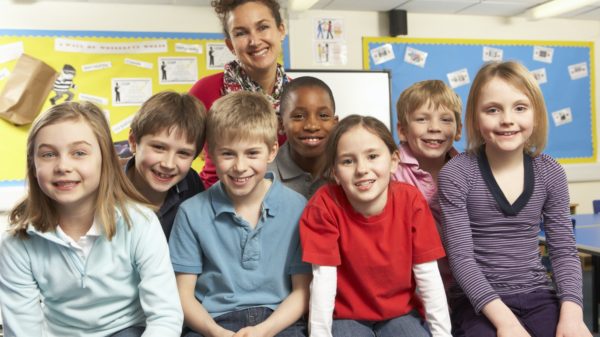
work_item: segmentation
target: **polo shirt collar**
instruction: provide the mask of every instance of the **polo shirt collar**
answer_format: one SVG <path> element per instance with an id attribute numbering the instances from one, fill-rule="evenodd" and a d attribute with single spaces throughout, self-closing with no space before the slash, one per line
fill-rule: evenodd
<path id="1" fill-rule="evenodd" d="M 306 174 L 293 160 L 291 156 L 291 149 L 288 141 L 280 148 L 280 150 L 276 158 L 277 162 L 277 166 L 281 180 L 288 180 L 305 175 Z"/>
<path id="2" fill-rule="evenodd" d="M 223 213 L 228 213 L 235 214 L 235 210 L 230 198 L 226 193 L 223 183 L 220 180 L 219 183 L 215 184 L 209 188 L 210 194 L 210 200 L 216 217 Z M 273 172 L 266 172 L 264 177 L 272 181 L 272 183 L 263 200 L 262 205 L 262 209 L 270 216 L 275 216 L 282 201 L 278 196 L 281 195 L 281 190 L 283 186 L 274 176 Z"/>

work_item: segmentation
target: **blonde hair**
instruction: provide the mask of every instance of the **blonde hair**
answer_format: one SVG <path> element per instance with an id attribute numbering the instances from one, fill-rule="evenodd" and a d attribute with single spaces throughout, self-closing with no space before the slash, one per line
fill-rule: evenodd
<path id="1" fill-rule="evenodd" d="M 54 231 L 60 220 L 54 201 L 42 191 L 37 181 L 34 159 L 35 139 L 42 128 L 65 121 L 83 121 L 89 125 L 98 141 L 102 160 L 96 203 L 96 216 L 103 225 L 106 236 L 110 240 L 116 232 L 116 207 L 120 210 L 128 226 L 132 225 L 130 216 L 125 205 L 130 201 L 147 204 L 146 200 L 137 191 L 125 176 L 112 142 L 109 125 L 102 111 L 92 103 L 66 102 L 52 107 L 33 123 L 27 139 L 27 196 L 11 210 L 9 217 L 11 234 L 26 238 L 27 227 L 31 225 L 40 232 Z"/>
<path id="2" fill-rule="evenodd" d="M 477 106 L 480 99 L 481 92 L 485 85 L 493 79 L 498 78 L 513 86 L 524 93 L 531 102 L 534 113 L 534 125 L 532 134 L 525 144 L 524 151 L 534 157 L 540 154 L 546 146 L 548 127 L 547 112 L 542 92 L 536 80 L 526 68 L 521 64 L 515 61 L 508 61 L 504 62 L 494 62 L 486 64 L 479 70 L 471 86 L 467 102 L 465 121 L 467 133 L 467 151 L 471 153 L 477 153 L 484 143 L 484 140 L 479 130 L 478 123 L 478 115 Z"/>
<path id="3" fill-rule="evenodd" d="M 449 87 L 442 80 L 428 80 L 415 83 L 403 91 L 398 99 L 396 106 L 398 122 L 402 128 L 407 128 L 409 121 L 409 115 L 425 104 L 429 103 L 434 109 L 445 108 L 453 112 L 456 121 L 457 127 L 456 131 L 459 132 L 462 127 L 462 121 L 461 117 L 462 109 L 462 103 L 460 97 Z"/>
<path id="4" fill-rule="evenodd" d="M 378 137 L 382 140 L 392 155 L 397 151 L 397 146 L 389 129 L 379 120 L 373 117 L 367 116 L 363 116 L 354 114 L 343 118 L 334 128 L 331 132 L 327 140 L 324 153 L 324 161 L 320 171 L 322 177 L 330 182 L 334 182 L 334 170 L 337 158 L 338 146 L 341 137 L 346 133 L 357 127 L 361 127 Z"/>
<path id="5" fill-rule="evenodd" d="M 188 94 L 182 94 L 172 91 L 164 91 L 154 95 L 147 100 L 133 118 L 130 128 L 136 142 L 139 143 L 143 136 L 156 134 L 165 129 L 169 134 L 174 131 L 178 132 L 178 136 L 185 135 L 187 142 L 196 144 L 196 150 L 195 155 L 197 156 L 203 148 L 205 139 L 205 133 L 206 111 L 204 105 L 196 98 Z"/>
<path id="6" fill-rule="evenodd" d="M 271 104 L 262 94 L 242 91 L 223 96 L 214 102 L 209 111 L 207 121 L 207 140 L 209 151 L 213 151 L 219 143 L 223 142 L 239 140 L 257 140 L 264 141 L 270 149 L 277 141 L 277 133 L 278 123 L 276 115 Z"/>

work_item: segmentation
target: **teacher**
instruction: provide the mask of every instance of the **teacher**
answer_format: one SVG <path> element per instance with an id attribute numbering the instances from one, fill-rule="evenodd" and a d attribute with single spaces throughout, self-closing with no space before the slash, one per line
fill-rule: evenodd
<path id="1" fill-rule="evenodd" d="M 281 45 L 285 35 L 285 28 L 279 11 L 280 5 L 276 0 L 214 0 L 211 4 L 221 21 L 226 38 L 225 42 L 230 51 L 236 56 L 235 60 L 225 65 L 223 72 L 208 76 L 201 79 L 190 89 L 190 94 L 202 101 L 208 110 L 219 97 L 238 91 L 249 91 L 263 93 L 273 105 L 275 112 L 279 111 L 280 96 L 283 85 L 290 80 L 277 60 L 282 50 Z M 200 175 L 205 187 L 209 187 L 218 181 L 214 165 L 205 147 L 205 165 Z M 278 138 L 280 144 L 285 141 L 285 136 L 280 134 Z"/>

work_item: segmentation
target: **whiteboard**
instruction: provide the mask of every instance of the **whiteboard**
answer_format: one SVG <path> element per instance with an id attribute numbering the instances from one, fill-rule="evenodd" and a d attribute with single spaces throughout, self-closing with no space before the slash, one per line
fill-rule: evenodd
<path id="1" fill-rule="evenodd" d="M 296 70 L 292 69 L 285 72 L 293 79 L 303 76 L 312 76 L 323 80 L 331 89 L 334 96 L 336 107 L 336 113 L 340 119 L 352 114 L 366 115 L 374 117 L 381 121 L 393 132 L 391 128 L 392 122 L 390 75 L 389 71 L 364 71 L 358 70 L 354 71 L 338 70 Z"/>

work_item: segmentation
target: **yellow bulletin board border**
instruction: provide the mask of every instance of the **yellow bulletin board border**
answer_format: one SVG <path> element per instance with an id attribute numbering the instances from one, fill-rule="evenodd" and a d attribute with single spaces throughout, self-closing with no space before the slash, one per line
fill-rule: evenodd
<path id="1" fill-rule="evenodd" d="M 449 85 L 448 72 L 460 69 L 455 66 L 461 63 L 468 69 L 469 78 L 473 79 L 477 71 L 483 64 L 483 47 L 497 48 L 504 51 L 504 60 L 519 60 L 530 70 L 544 68 L 548 75 L 548 83 L 540 84 L 545 97 L 549 115 L 550 131 L 548 152 L 553 150 L 552 146 L 558 144 L 565 139 L 560 133 L 570 127 L 571 134 L 584 134 L 586 138 L 584 146 L 589 150 L 585 155 L 570 155 L 563 150 L 559 156 L 550 153 L 563 164 L 597 163 L 597 157 L 596 102 L 595 93 L 595 68 L 594 43 L 585 41 L 527 40 L 505 40 L 413 38 L 373 37 L 364 37 L 363 42 L 363 69 L 392 71 L 392 98 L 395 103 L 402 91 L 415 82 L 427 79 L 440 79 Z M 569 87 L 577 84 L 585 90 L 576 90 L 571 100 L 585 102 L 585 113 L 578 114 L 573 108 L 574 123 L 577 119 L 584 119 L 585 123 L 580 124 L 570 123 L 554 128 L 552 113 L 567 95 L 565 91 L 550 87 L 550 82 L 560 75 L 560 79 L 569 78 L 568 69 L 563 65 L 586 62 L 588 66 L 588 77 L 575 80 L 562 80 L 562 85 Z M 408 63 L 404 60 L 407 46 L 427 53 L 423 68 Z M 554 49 L 553 63 L 545 63 L 532 60 L 533 51 L 536 46 Z M 393 60 L 375 64 L 372 52 L 387 44 L 391 46 L 395 56 Z M 464 110 L 470 86 L 470 83 L 453 89 L 462 97 Z M 393 104 L 393 123 L 397 123 L 396 118 L 395 104 Z M 578 59 L 578 55 L 586 55 L 582 60 Z M 578 105 L 575 101 L 572 106 Z"/>
<path id="2" fill-rule="evenodd" d="M 73 100 L 87 99 L 79 94 L 103 98 L 99 103 L 95 101 L 108 115 L 115 142 L 125 140 L 129 130 L 127 121 L 137 110 L 141 104 L 124 105 L 115 99 L 114 86 L 120 80 L 133 83 L 145 81 L 151 83 L 151 94 L 166 90 L 173 90 L 179 92 L 187 92 L 196 81 L 178 82 L 168 82 L 161 78 L 161 65 L 163 60 L 179 62 L 181 67 L 186 66 L 186 62 L 197 65 L 197 79 L 222 71 L 223 67 L 209 65 L 209 48 L 224 46 L 224 35 L 220 33 L 105 31 L 37 30 L 0 29 L 0 72 L 10 73 L 16 64 L 16 58 L 3 62 L 2 53 L 3 47 L 21 45 L 24 53 L 44 61 L 60 73 L 65 64 L 70 64 L 77 70 L 73 82 L 76 86 L 72 91 L 74 95 Z M 0 152 L 3 163 L 0 167 L 0 194 L 2 187 L 23 186 L 26 173 L 25 163 L 26 159 L 26 138 L 30 125 L 16 126 L 0 118 L 0 133 L 3 143 Z M 66 51 L 57 47 L 57 39 L 66 39 L 70 41 L 81 41 L 83 45 L 114 45 L 116 49 L 130 47 L 137 43 L 160 40 L 166 43 L 166 49 L 154 52 L 113 52 L 92 53 L 84 51 Z M 279 58 L 284 67 L 290 65 L 289 38 L 285 37 L 282 45 L 283 55 Z M 51 106 L 50 99 L 56 94 L 51 91 L 42 109 L 43 112 Z M 0 92 L 4 89 L 8 76 L 4 76 L 0 81 Z M 95 65 L 100 65 L 99 70 L 88 70 Z M 193 166 L 197 170 L 202 165 L 195 162 Z M 190 46 L 192 51 L 185 49 Z"/>

